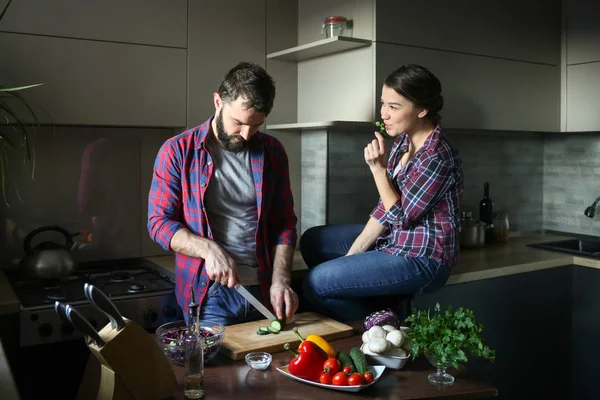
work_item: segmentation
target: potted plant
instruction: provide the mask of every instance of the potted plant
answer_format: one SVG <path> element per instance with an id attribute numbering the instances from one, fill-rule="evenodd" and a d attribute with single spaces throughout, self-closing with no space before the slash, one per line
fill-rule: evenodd
<path id="1" fill-rule="evenodd" d="M 468 362 L 467 354 L 483 358 L 491 361 L 495 360 L 495 351 L 484 345 L 481 334 L 483 330 L 482 325 L 476 321 L 473 311 L 461 307 L 453 311 L 450 305 L 443 313 L 437 303 L 432 314 L 430 310 L 416 310 L 404 320 L 409 326 L 406 332 L 413 361 L 422 352 L 428 360 L 438 370 L 428 376 L 430 382 L 438 384 L 450 384 L 454 383 L 454 377 L 445 371 L 450 365 L 457 369 L 459 364 Z"/>

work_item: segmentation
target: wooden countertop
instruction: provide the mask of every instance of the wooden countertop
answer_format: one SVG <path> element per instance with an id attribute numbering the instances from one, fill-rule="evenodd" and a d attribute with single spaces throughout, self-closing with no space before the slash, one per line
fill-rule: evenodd
<path id="1" fill-rule="evenodd" d="M 447 284 L 455 284 L 510 275 L 573 264 L 600 269 L 600 260 L 593 259 L 528 247 L 528 244 L 569 238 L 566 236 L 545 234 L 517 237 L 512 237 L 507 244 L 489 245 L 475 249 L 462 249 L 459 258 L 459 262 L 454 268 Z M 10 285 L 6 279 L 4 273 L 0 269 L 0 314 L 7 314 L 19 312 L 19 303 Z M 150 261 L 162 268 L 165 273 L 171 276 L 175 277 L 175 257 L 172 253 L 164 256 L 145 257 Z M 303 261 L 299 251 L 295 251 L 292 276 L 301 277 L 307 268 Z"/>
<path id="2" fill-rule="evenodd" d="M 508 243 L 504 244 L 487 245 L 481 248 L 461 249 L 458 264 L 454 267 L 447 284 L 455 284 L 510 275 L 573 264 L 600 269 L 600 260 L 593 259 L 528 247 L 529 244 L 565 239 L 570 237 L 548 234 L 538 234 L 511 238 Z M 174 276 L 175 272 L 175 255 L 166 255 L 165 256 L 147 257 L 148 260 L 162 267 L 165 271 Z M 294 256 L 293 273 L 300 277 L 307 268 L 298 250 Z"/>

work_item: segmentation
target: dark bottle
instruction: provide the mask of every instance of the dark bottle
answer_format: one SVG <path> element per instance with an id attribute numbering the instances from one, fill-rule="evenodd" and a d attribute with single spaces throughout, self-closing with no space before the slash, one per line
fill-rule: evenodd
<path id="1" fill-rule="evenodd" d="M 493 211 L 493 202 L 489 195 L 489 183 L 485 181 L 484 186 L 484 196 L 480 203 L 479 215 L 479 219 L 486 224 L 485 235 L 485 243 L 491 243 L 492 239 L 492 235 Z"/>
<path id="2" fill-rule="evenodd" d="M 487 224 L 492 224 L 493 218 L 493 202 L 489 195 L 489 183 L 485 181 L 484 186 L 484 198 L 480 201 L 479 216 L 480 221 L 484 222 Z"/>

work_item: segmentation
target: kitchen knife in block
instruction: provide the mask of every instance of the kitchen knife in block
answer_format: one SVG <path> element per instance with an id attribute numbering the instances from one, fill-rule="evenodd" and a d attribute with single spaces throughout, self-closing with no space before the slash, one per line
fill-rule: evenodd
<path id="1" fill-rule="evenodd" d="M 125 327 L 117 331 L 108 324 L 98 333 L 106 344 L 100 347 L 93 343 L 87 344 L 92 353 L 104 367 L 114 372 L 117 383 L 113 383 L 117 389 L 120 384 L 129 391 L 135 400 L 158 399 L 169 398 L 177 389 L 177 381 L 170 362 L 152 335 L 148 334 L 144 329 L 132 321 L 126 319 Z M 110 392 L 111 378 L 104 372 L 102 378 L 106 388 L 100 388 L 99 393 Z M 117 396 L 111 399 L 116 400 Z"/>

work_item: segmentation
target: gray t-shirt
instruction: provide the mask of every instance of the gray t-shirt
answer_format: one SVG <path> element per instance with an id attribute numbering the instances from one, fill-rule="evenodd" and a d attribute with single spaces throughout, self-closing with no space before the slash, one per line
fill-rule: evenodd
<path id="1" fill-rule="evenodd" d="M 249 149 L 238 153 L 229 152 L 210 140 L 207 140 L 208 149 L 212 157 L 214 168 L 210 181 L 205 193 L 204 203 L 214 240 L 236 261 L 242 285 L 255 285 L 259 283 L 256 255 L 256 242 L 255 237 L 258 226 L 258 217 L 256 193 L 251 169 Z"/>

